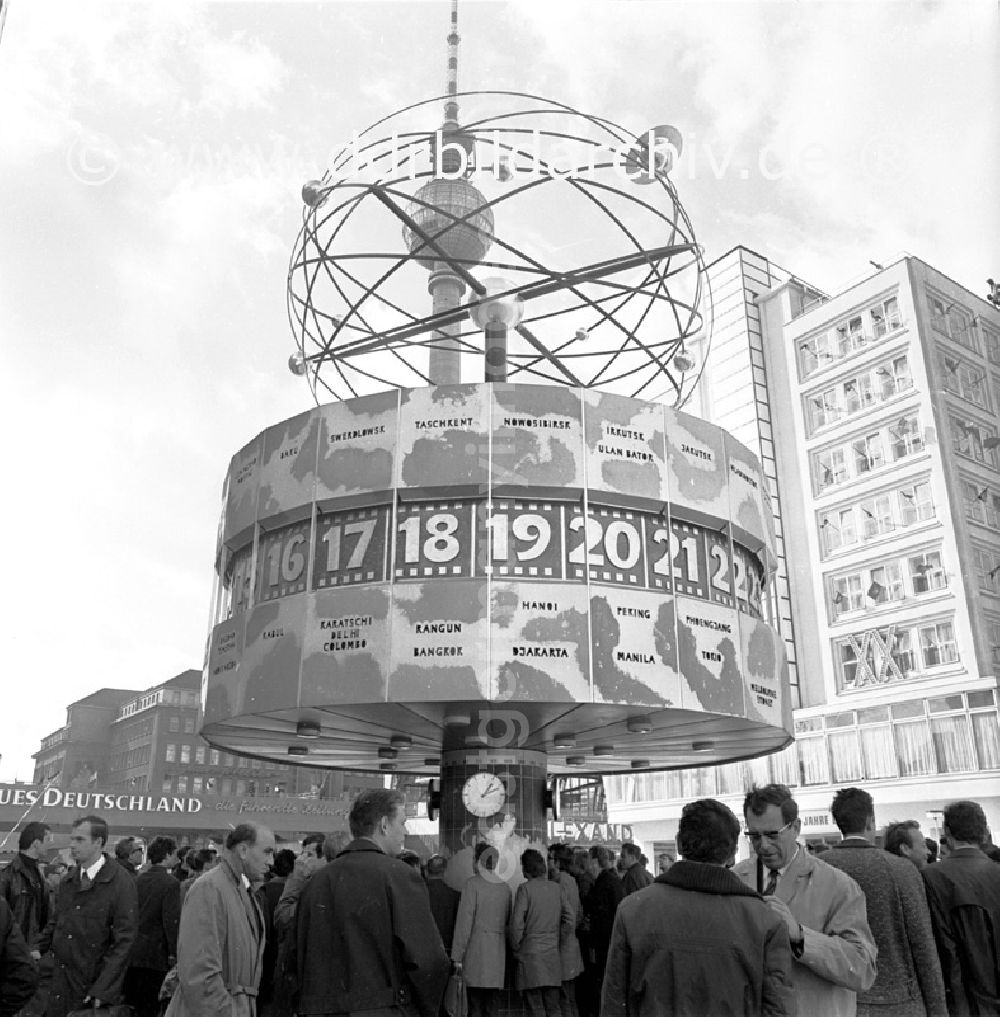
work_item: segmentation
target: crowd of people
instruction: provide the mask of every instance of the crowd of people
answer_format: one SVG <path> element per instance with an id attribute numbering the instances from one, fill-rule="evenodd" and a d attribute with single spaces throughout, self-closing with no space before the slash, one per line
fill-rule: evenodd
<path id="1" fill-rule="evenodd" d="M 743 824 L 725 804 L 707 798 L 683 808 L 677 838 L 678 858 L 660 853 L 654 878 L 639 847 L 626 842 L 617 857 L 605 846 L 529 848 L 519 857 L 523 879 L 514 890 L 496 874 L 498 851 L 483 841 L 474 847 L 474 873 L 458 892 L 446 882 L 447 858 L 407 852 L 404 798 L 398 790 L 369 790 L 354 799 L 347 832 L 307 835 L 297 856 L 260 823 L 235 826 L 220 850 L 180 848 L 171 837 L 155 837 L 146 848 L 127 837 L 108 853 L 108 824 L 96 815 L 74 823 L 70 840 L 73 868 L 46 873 L 48 826 L 29 822 L 20 833 L 18 856 L 0 874 L 0 1017 L 64 1017 L 79 1009 L 127 1006 L 136 1017 L 290 1017 L 296 1014 L 440 1017 L 449 977 L 461 975 L 470 1017 L 497 1017 L 509 992 L 518 991 L 528 1014 L 558 1017 L 748 1014 L 848 1017 L 1000 1017 L 1000 868 L 982 807 L 969 800 L 945 807 L 940 861 L 934 861 L 917 821 L 891 823 L 878 838 L 873 800 L 861 788 L 840 789 L 830 808 L 843 840 L 820 853 L 802 846 L 797 803 L 787 786 L 754 787 L 743 800 Z M 736 863 L 741 834 L 752 846 L 752 857 Z"/>

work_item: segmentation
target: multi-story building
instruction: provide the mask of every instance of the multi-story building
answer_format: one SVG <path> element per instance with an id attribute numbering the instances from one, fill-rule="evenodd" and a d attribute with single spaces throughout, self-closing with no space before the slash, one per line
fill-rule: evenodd
<path id="1" fill-rule="evenodd" d="M 997 676 L 1000 670 L 1000 315 L 996 308 L 916 258 L 904 258 L 830 299 L 748 251 L 739 248 L 710 266 L 716 300 L 716 336 L 705 374 L 704 415 L 731 430 L 773 470 L 776 523 L 784 564 L 775 579 L 777 619 L 794 646 L 796 743 L 772 757 L 702 770 L 607 779 L 612 820 L 631 823 L 636 838 L 656 849 L 672 841 L 683 802 L 705 794 L 723 797 L 738 810 L 748 784 L 776 779 L 796 786 L 807 838 L 837 838 L 827 808 L 838 786 L 862 784 L 874 795 L 880 822 L 916 817 L 932 833 L 944 802 L 965 796 L 981 801 L 995 829 L 1000 829 L 1000 729 L 997 718 Z"/>
<path id="2" fill-rule="evenodd" d="M 290 795 L 312 795 L 318 798 L 338 798 L 369 786 L 381 786 L 381 777 L 319 771 L 237 756 L 211 747 L 197 734 L 202 672 L 191 669 L 147 690 L 100 690 L 68 706 L 66 726 L 46 737 L 35 757 L 34 783 L 63 788 L 99 787 L 104 792 L 133 795 L 213 795 L 239 798 Z"/>
<path id="3" fill-rule="evenodd" d="M 64 789 L 85 788 L 107 773 L 110 748 L 108 736 L 109 727 L 123 704 L 139 694 L 136 690 L 118 689 L 101 689 L 67 706 L 65 725 L 43 738 L 39 749 L 34 755 L 34 783 Z"/>

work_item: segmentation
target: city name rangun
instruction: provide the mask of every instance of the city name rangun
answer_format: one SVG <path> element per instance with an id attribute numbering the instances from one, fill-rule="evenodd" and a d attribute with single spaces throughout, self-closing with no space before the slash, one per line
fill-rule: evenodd
<path id="1" fill-rule="evenodd" d="M 136 811 L 182 813 L 192 814 L 201 811 L 202 803 L 198 798 L 191 798 L 115 795 L 106 793 L 79 791 L 63 791 L 56 788 L 48 788 L 43 792 L 30 788 L 9 788 L 0 788 L 0 805 L 23 805 L 77 809 L 85 809 L 132 812 Z"/>

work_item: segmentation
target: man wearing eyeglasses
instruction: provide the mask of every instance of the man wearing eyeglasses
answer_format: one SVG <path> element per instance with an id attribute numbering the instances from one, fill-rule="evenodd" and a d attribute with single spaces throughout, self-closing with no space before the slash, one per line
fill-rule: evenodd
<path id="1" fill-rule="evenodd" d="M 744 883 L 764 895 L 771 909 L 785 921 L 795 961 L 792 972 L 799 1013 L 817 1017 L 855 1017 L 858 993 L 866 990 L 875 982 L 877 949 L 867 920 L 865 896 L 852 878 L 809 853 L 796 842 L 801 826 L 797 805 L 786 785 L 774 784 L 754 788 L 745 797 L 743 808 L 747 835 L 757 857 L 739 863 L 733 871 Z"/>

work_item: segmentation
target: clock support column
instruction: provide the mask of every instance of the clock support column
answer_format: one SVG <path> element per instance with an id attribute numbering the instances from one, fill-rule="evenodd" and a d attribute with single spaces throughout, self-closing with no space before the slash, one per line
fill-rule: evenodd
<path id="1" fill-rule="evenodd" d="M 505 748 L 470 748 L 443 752 L 442 756 L 439 837 L 441 853 L 450 859 L 445 880 L 459 891 L 473 872 L 473 851 L 478 842 L 485 841 L 498 851 L 494 874 L 514 886 L 521 882 L 520 854 L 530 846 L 546 854 L 546 755 L 542 752 Z"/>

